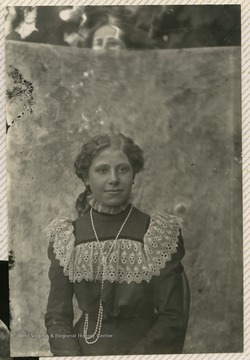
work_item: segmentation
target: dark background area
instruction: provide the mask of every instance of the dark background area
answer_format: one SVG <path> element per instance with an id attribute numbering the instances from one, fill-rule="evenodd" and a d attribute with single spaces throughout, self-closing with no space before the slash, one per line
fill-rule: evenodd
<path id="1" fill-rule="evenodd" d="M 91 48 L 93 34 L 96 29 L 103 25 L 110 23 L 114 24 L 122 30 L 124 39 L 127 49 L 162 49 L 181 48 L 227 46 L 239 46 L 241 42 L 241 20 L 240 5 L 156 5 L 144 6 L 86 6 L 76 7 L 70 6 L 66 7 L 58 6 L 37 6 L 37 16 L 35 24 L 38 31 L 32 33 L 22 40 L 17 32 L 17 28 L 24 19 L 24 13 L 35 7 L 15 7 L 16 16 L 12 23 L 12 31 L 7 33 L 7 39 L 14 40 L 18 40 L 68 46 L 67 42 L 64 39 L 64 33 L 80 33 L 81 39 L 77 46 Z M 60 17 L 61 12 L 66 9 L 72 9 L 71 18 L 66 21 Z M 84 14 L 84 23 L 81 25 L 82 19 L 81 14 Z"/>
<path id="2" fill-rule="evenodd" d="M 8 270 L 8 262 L 6 261 L 0 261 L 0 275 L 1 273 L 0 280 L 0 305 L 1 303 L 0 310 L 0 321 L 1 319 L 8 328 L 9 328 L 9 300 L 9 284 L 8 279 L 9 281 Z"/>

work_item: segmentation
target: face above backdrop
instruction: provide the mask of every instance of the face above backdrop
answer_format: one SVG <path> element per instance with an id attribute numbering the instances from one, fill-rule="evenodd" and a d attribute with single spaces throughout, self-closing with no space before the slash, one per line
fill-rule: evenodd
<path id="1" fill-rule="evenodd" d="M 101 151 L 93 160 L 88 173 L 88 177 L 85 184 L 90 186 L 93 196 L 101 203 L 106 206 L 119 206 L 125 203 L 129 199 L 134 179 L 133 169 L 127 157 L 122 150 L 113 149 L 109 147 Z"/>
<path id="2" fill-rule="evenodd" d="M 96 30 L 94 34 L 92 48 L 94 50 L 118 50 L 123 49 L 125 48 L 125 44 L 120 37 L 121 33 L 120 29 L 114 26 L 106 25 L 105 25 Z"/>

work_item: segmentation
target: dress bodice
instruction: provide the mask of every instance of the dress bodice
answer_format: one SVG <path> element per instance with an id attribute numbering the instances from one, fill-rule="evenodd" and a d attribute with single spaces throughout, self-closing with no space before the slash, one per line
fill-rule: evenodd
<path id="1" fill-rule="evenodd" d="M 133 282 L 139 283 L 144 280 L 149 282 L 153 276 L 159 275 L 161 270 L 167 262 L 171 261 L 173 254 L 177 252 L 178 242 L 178 237 L 180 233 L 181 221 L 178 217 L 160 212 L 156 212 L 150 217 L 134 207 L 129 220 L 117 241 L 115 238 L 116 234 L 126 214 L 110 215 L 106 215 L 95 213 L 95 218 L 100 244 L 97 243 L 90 221 L 89 212 L 85 216 L 74 221 L 64 218 L 54 219 L 47 229 L 47 233 L 53 245 L 53 249 L 55 257 L 59 261 L 65 275 L 68 276 L 71 282 L 92 281 L 101 280 L 103 275 L 109 282 L 116 282 L 120 283 L 125 282 L 129 284 Z M 106 274 L 102 274 L 102 268 L 101 261 L 102 253 L 107 254 L 112 246 L 112 251 L 108 259 Z"/>
<path id="2" fill-rule="evenodd" d="M 51 262 L 49 273 L 51 284 L 50 292 L 45 320 L 48 334 L 53 336 L 50 340 L 51 346 L 55 354 L 64 355 L 75 355 L 84 354 L 89 355 L 104 354 L 110 349 L 110 354 L 171 353 L 180 352 L 183 345 L 185 330 L 185 318 L 183 310 L 182 287 L 181 275 L 183 271 L 181 260 L 184 255 L 184 247 L 181 232 L 182 221 L 178 217 L 161 212 L 155 212 L 150 216 L 134 208 L 117 241 L 116 236 L 127 215 L 128 209 L 121 214 L 113 215 L 107 215 L 93 212 L 93 218 L 99 241 L 98 245 L 92 228 L 89 213 L 73 221 L 67 218 L 58 218 L 52 221 L 46 230 L 49 241 L 48 255 Z M 70 334 L 76 332 L 82 335 L 84 324 L 84 313 L 88 313 L 90 319 L 95 325 L 99 309 L 102 279 L 104 283 L 102 295 L 103 313 L 103 329 L 112 325 L 114 338 L 104 341 L 98 340 L 96 347 L 92 345 L 87 346 L 83 338 L 76 339 L 70 338 L 61 342 L 53 338 L 55 333 Z M 83 315 L 76 325 L 76 331 L 72 327 L 74 315 L 72 300 L 73 293 L 76 298 L 79 307 L 82 311 Z M 107 271 L 103 273 L 102 260 L 102 253 L 107 254 L 112 247 L 107 263 Z M 137 328 L 137 337 L 131 337 L 131 324 Z M 126 346 L 122 339 L 127 339 Z"/>

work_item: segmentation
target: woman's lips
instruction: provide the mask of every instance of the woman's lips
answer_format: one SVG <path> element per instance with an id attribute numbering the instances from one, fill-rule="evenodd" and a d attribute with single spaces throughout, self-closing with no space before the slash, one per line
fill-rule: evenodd
<path id="1" fill-rule="evenodd" d="M 110 194 L 118 194 L 123 191 L 121 190 L 123 189 L 113 189 L 111 190 L 106 190 L 105 192 L 109 193 Z"/>

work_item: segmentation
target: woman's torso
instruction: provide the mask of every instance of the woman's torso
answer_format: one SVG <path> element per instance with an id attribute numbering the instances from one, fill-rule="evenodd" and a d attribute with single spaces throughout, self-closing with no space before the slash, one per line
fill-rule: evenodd
<path id="1" fill-rule="evenodd" d="M 75 296 L 79 307 L 82 311 L 83 315 L 76 324 L 75 328 L 82 351 L 86 355 L 128 354 L 148 332 L 154 319 L 157 292 L 155 285 L 155 281 L 159 282 L 161 271 L 167 263 L 171 268 L 172 255 L 176 255 L 178 246 L 178 261 L 184 254 L 182 246 L 177 245 L 180 227 L 180 220 L 174 216 L 162 213 L 153 214 L 151 217 L 134 207 L 118 238 L 116 237 L 130 210 L 130 204 L 126 210 L 117 215 L 101 214 L 93 210 L 93 223 L 98 237 L 97 241 L 91 221 L 90 212 L 75 221 L 59 220 L 55 224 L 57 231 L 53 241 L 54 252 L 61 265 L 65 274 L 73 284 Z M 100 297 L 103 305 L 103 315 L 101 336 L 94 346 L 86 344 L 83 334 L 85 313 L 89 315 L 89 323 L 88 334 L 92 334 L 95 329 L 99 311 Z M 106 271 L 103 275 L 102 253 L 109 254 Z M 104 277 L 103 292 L 101 289 L 103 276 Z M 160 301 L 164 302 L 165 293 Z"/>
<path id="2" fill-rule="evenodd" d="M 104 253 L 109 253 L 111 245 L 113 247 L 108 260 L 107 279 L 104 283 L 102 298 L 104 306 L 104 319 L 112 317 L 129 318 L 136 316 L 145 316 L 152 308 L 150 298 L 150 288 L 149 283 L 140 279 L 135 281 L 136 266 L 142 245 L 144 237 L 149 225 L 150 217 L 134 207 L 129 218 L 120 234 L 119 239 L 115 240 L 116 236 L 124 221 L 129 211 L 129 206 L 125 211 L 117 215 L 101 214 L 93 211 L 93 219 L 96 232 Z M 103 269 L 101 265 L 101 259 L 102 257 L 91 223 L 89 212 L 74 222 L 75 248 L 75 262 L 77 277 L 74 283 L 75 295 L 81 310 L 90 314 L 90 317 L 95 318 L 98 311 L 101 288 L 101 280 Z"/>

